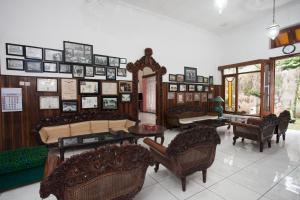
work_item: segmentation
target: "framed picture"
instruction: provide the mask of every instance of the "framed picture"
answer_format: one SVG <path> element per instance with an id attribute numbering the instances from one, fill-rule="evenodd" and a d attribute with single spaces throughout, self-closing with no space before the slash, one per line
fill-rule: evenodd
<path id="1" fill-rule="evenodd" d="M 116 80 L 116 68 L 106 68 L 106 79 L 109 80 Z"/>
<path id="2" fill-rule="evenodd" d="M 73 72 L 73 74 L 72 72 L 74 78 L 84 78 L 84 66 L 82 65 L 73 65 L 73 69 L 72 67 Z"/>
<path id="3" fill-rule="evenodd" d="M 39 103 L 40 109 L 59 109 L 59 96 L 40 96 L 39 99 Z"/>
<path id="4" fill-rule="evenodd" d="M 205 92 L 200 93 L 201 95 L 201 102 L 207 102 L 207 93 Z"/>
<path id="5" fill-rule="evenodd" d="M 179 90 L 180 92 L 184 92 L 187 91 L 187 85 L 185 84 L 179 84 Z"/>
<path id="6" fill-rule="evenodd" d="M 177 74 L 176 77 L 176 81 L 179 82 L 184 82 L 184 75 L 180 74 Z"/>
<path id="7" fill-rule="evenodd" d="M 117 68 L 117 76 L 122 77 L 126 77 L 127 76 L 126 73 L 127 72 L 126 68 Z"/>
<path id="8" fill-rule="evenodd" d="M 125 58 L 120 58 L 120 64 L 127 64 L 127 59 Z"/>
<path id="9" fill-rule="evenodd" d="M 43 48 L 30 46 L 25 46 L 25 58 L 28 59 L 32 59 L 43 60 Z"/>
<path id="10" fill-rule="evenodd" d="M 44 60 L 47 61 L 51 61 L 62 62 L 63 60 L 63 52 L 62 50 L 52 49 L 44 48 Z"/>
<path id="11" fill-rule="evenodd" d="M 184 78 L 185 82 L 197 82 L 197 68 L 188 67 L 184 67 Z"/>
<path id="12" fill-rule="evenodd" d="M 192 84 L 188 85 L 188 91 L 192 92 L 196 91 L 195 85 L 190 85 Z"/>
<path id="13" fill-rule="evenodd" d="M 181 104 L 185 103 L 185 93 L 177 93 L 177 104 Z"/>
<path id="14" fill-rule="evenodd" d="M 131 93 L 132 91 L 132 82 L 128 81 L 119 81 L 119 92 L 122 93 Z"/>
<path id="15" fill-rule="evenodd" d="M 77 106 L 78 108 L 77 104 L 77 101 L 62 101 L 62 112 L 77 112 Z"/>
<path id="16" fill-rule="evenodd" d="M 65 62 L 69 63 L 86 64 L 92 64 L 93 62 L 93 57 L 92 59 L 93 51 L 93 47 L 92 45 L 79 43 L 65 41 L 63 42 L 64 46 L 64 56 Z"/>
<path id="17" fill-rule="evenodd" d="M 117 82 L 104 82 L 103 80 L 101 90 L 102 91 L 102 95 L 117 95 L 118 93 L 118 89 L 117 91 L 118 85 L 117 87 Z"/>
<path id="18" fill-rule="evenodd" d="M 197 76 L 197 82 L 199 83 L 203 83 L 204 81 L 204 77 L 202 76 Z"/>
<path id="19" fill-rule="evenodd" d="M 58 71 L 58 66 L 56 62 L 44 62 L 43 65 L 43 71 L 46 72 L 53 73 L 57 73 Z"/>
<path id="20" fill-rule="evenodd" d="M 208 83 L 208 78 L 206 77 L 203 78 L 203 83 Z"/>
<path id="21" fill-rule="evenodd" d="M 28 72 L 43 72 L 42 62 L 38 60 L 26 60 L 25 63 L 25 71 Z"/>
<path id="22" fill-rule="evenodd" d="M 213 76 L 209 76 L 209 81 L 208 81 L 210 85 L 213 85 L 214 81 L 213 80 Z"/>
<path id="23" fill-rule="evenodd" d="M 120 65 L 120 58 L 114 57 L 109 57 L 109 66 L 112 67 L 119 67 Z"/>
<path id="24" fill-rule="evenodd" d="M 85 66 L 85 76 L 88 77 L 94 77 L 94 67 L 92 66 Z"/>
<path id="25" fill-rule="evenodd" d="M 124 102 L 130 102 L 131 100 L 131 94 L 122 93 L 121 96 L 121 101 Z"/>
<path id="26" fill-rule="evenodd" d="M 208 92 L 209 90 L 209 86 L 205 86 L 204 89 L 205 92 Z"/>
<path id="27" fill-rule="evenodd" d="M 98 97 L 96 96 L 82 96 L 81 99 L 81 108 L 83 109 L 87 109 L 98 108 Z"/>
<path id="28" fill-rule="evenodd" d="M 94 64 L 97 65 L 104 66 L 108 66 L 108 56 L 100 55 L 95 54 L 94 57 Z"/>
<path id="29" fill-rule="evenodd" d="M 197 85 L 196 87 L 197 91 L 202 92 L 200 91 L 204 91 L 204 89 L 203 85 Z"/>
<path id="30" fill-rule="evenodd" d="M 97 81 L 88 80 L 90 81 L 83 80 L 80 80 L 79 83 L 79 93 L 82 94 L 98 94 L 99 92 L 99 82 Z"/>
<path id="31" fill-rule="evenodd" d="M 24 70 L 24 60 L 20 59 L 8 58 L 6 59 L 7 69 L 10 70 L 20 70 L 20 71 Z"/>
<path id="32" fill-rule="evenodd" d="M 174 74 L 169 74 L 169 81 L 173 81 L 172 82 L 176 81 L 176 75 Z"/>
<path id="33" fill-rule="evenodd" d="M 71 74 L 72 72 L 72 66 L 70 64 L 60 63 L 59 64 L 59 73 L 67 73 Z"/>
<path id="34" fill-rule="evenodd" d="M 175 98 L 175 92 L 168 92 L 168 100 L 176 99 Z"/>
<path id="35" fill-rule="evenodd" d="M 187 93 L 186 92 L 185 97 L 186 102 L 192 102 L 193 100 L 193 93 Z"/>
<path id="36" fill-rule="evenodd" d="M 24 56 L 24 49 L 23 45 L 16 44 L 6 43 L 6 55 L 19 56 Z"/>
<path id="37" fill-rule="evenodd" d="M 209 93 L 208 94 L 208 100 L 212 100 L 213 98 L 213 93 L 211 92 Z"/>
<path id="38" fill-rule="evenodd" d="M 95 75 L 104 76 L 106 75 L 106 69 L 107 68 L 103 67 L 96 66 L 95 69 Z"/>
<path id="39" fill-rule="evenodd" d="M 61 96 L 62 100 L 77 100 L 77 80 L 75 79 L 61 79 Z"/>
<path id="40" fill-rule="evenodd" d="M 57 92 L 58 90 L 58 80 L 53 78 L 45 79 L 47 78 L 37 78 L 37 91 L 40 92 Z"/>
<path id="41" fill-rule="evenodd" d="M 201 96 L 200 93 L 194 93 L 194 101 L 200 101 L 201 100 Z"/>
<path id="42" fill-rule="evenodd" d="M 102 99 L 102 109 L 105 110 L 117 110 L 118 108 L 118 97 L 107 97 L 103 96 Z"/>
<path id="43" fill-rule="evenodd" d="M 178 85 L 176 84 L 169 83 L 169 92 L 177 92 L 178 89 Z"/>

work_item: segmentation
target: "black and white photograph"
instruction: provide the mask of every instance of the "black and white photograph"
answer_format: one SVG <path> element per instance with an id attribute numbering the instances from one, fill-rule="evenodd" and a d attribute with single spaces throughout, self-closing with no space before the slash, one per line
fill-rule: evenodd
<path id="1" fill-rule="evenodd" d="M 97 65 L 104 66 L 108 66 L 108 56 L 100 55 L 95 54 L 94 57 L 94 64 Z"/>
<path id="2" fill-rule="evenodd" d="M 132 91 L 132 82 L 128 81 L 119 81 L 119 93 L 131 93 Z"/>
<path id="3" fill-rule="evenodd" d="M 106 74 L 106 68 L 104 67 L 95 66 L 95 75 L 101 76 L 105 76 Z"/>
<path id="4" fill-rule="evenodd" d="M 197 82 L 197 68 L 188 67 L 184 67 L 184 76 L 185 82 Z"/>
<path id="5" fill-rule="evenodd" d="M 197 85 L 196 88 L 196 90 L 200 92 L 203 91 L 204 87 L 203 89 L 203 85 Z"/>
<path id="6" fill-rule="evenodd" d="M 126 72 L 127 72 L 126 68 L 117 68 L 117 76 L 122 77 L 126 77 Z"/>
<path id="7" fill-rule="evenodd" d="M 214 81 L 213 80 L 213 76 L 209 76 L 209 81 L 208 81 L 210 85 L 213 85 Z"/>
<path id="8" fill-rule="evenodd" d="M 77 101 L 62 101 L 62 112 L 77 112 Z"/>
<path id="9" fill-rule="evenodd" d="M 101 86 L 101 94 L 104 95 L 117 95 L 118 93 L 118 86 L 117 82 L 113 81 L 115 82 L 109 81 L 102 81 Z"/>
<path id="10" fill-rule="evenodd" d="M 209 86 L 205 86 L 204 89 L 205 92 L 208 92 L 209 90 Z"/>
<path id="11" fill-rule="evenodd" d="M 58 80 L 54 78 L 37 78 L 37 91 L 40 92 L 57 92 L 58 90 Z"/>
<path id="12" fill-rule="evenodd" d="M 69 64 L 60 63 L 59 66 L 59 73 L 72 73 L 72 66 Z"/>
<path id="13" fill-rule="evenodd" d="M 84 66 L 82 65 L 73 65 L 73 77 L 76 78 L 84 78 Z"/>
<path id="14" fill-rule="evenodd" d="M 186 92 L 185 97 L 186 102 L 192 102 L 193 100 L 193 93 L 187 93 Z"/>
<path id="15" fill-rule="evenodd" d="M 41 61 L 35 60 L 26 60 L 25 63 L 25 71 L 28 72 L 43 72 L 43 66 Z"/>
<path id="16" fill-rule="evenodd" d="M 106 79 L 109 80 L 116 80 L 116 68 L 106 68 Z"/>
<path id="17" fill-rule="evenodd" d="M 175 94 L 177 93 L 173 92 L 168 92 L 168 100 L 175 99 Z"/>
<path id="18" fill-rule="evenodd" d="M 120 58 L 116 57 L 109 57 L 109 66 L 112 67 L 119 67 L 120 65 Z"/>
<path id="19" fill-rule="evenodd" d="M 25 46 L 25 58 L 28 59 L 32 59 L 43 60 L 43 48 L 30 46 Z"/>
<path id="20" fill-rule="evenodd" d="M 114 110 L 118 109 L 118 97 L 104 97 L 103 95 L 102 100 L 102 109 L 105 110 Z"/>
<path id="21" fill-rule="evenodd" d="M 57 73 L 58 71 L 58 66 L 56 62 L 44 62 L 43 65 L 43 71 L 46 72 L 53 73 Z"/>
<path id="22" fill-rule="evenodd" d="M 179 84 L 179 90 L 180 92 L 184 92 L 187 91 L 187 85 L 185 84 Z"/>
<path id="23" fill-rule="evenodd" d="M 180 74 L 177 74 L 176 77 L 176 81 L 179 82 L 184 82 L 184 75 Z"/>
<path id="24" fill-rule="evenodd" d="M 79 43 L 64 41 L 64 54 L 65 62 L 69 63 L 88 64 L 92 64 L 93 60 L 93 47 L 92 45 Z"/>
<path id="25" fill-rule="evenodd" d="M 120 64 L 127 64 L 127 59 L 125 58 L 120 58 Z"/>
<path id="26" fill-rule="evenodd" d="M 196 91 L 195 85 L 190 84 L 189 86 L 188 84 L 188 90 L 189 92 L 193 92 Z"/>
<path id="27" fill-rule="evenodd" d="M 204 77 L 203 79 L 203 83 L 209 83 L 209 81 L 207 77 Z"/>
<path id="28" fill-rule="evenodd" d="M 214 93 L 210 92 L 208 94 L 208 100 L 213 100 L 213 94 Z"/>
<path id="29" fill-rule="evenodd" d="M 6 55 L 19 56 L 24 56 L 24 49 L 23 45 L 14 44 L 8 43 L 6 43 Z"/>
<path id="30" fill-rule="evenodd" d="M 85 66 L 85 76 L 88 77 L 94 77 L 94 67 L 92 66 Z"/>
<path id="31" fill-rule="evenodd" d="M 183 104 L 185 101 L 185 93 L 177 93 L 177 99 L 176 97 L 177 103 L 178 104 Z"/>
<path id="32" fill-rule="evenodd" d="M 98 81 L 90 80 L 88 81 L 84 80 L 80 80 L 79 83 L 79 93 L 82 94 L 98 94 L 99 92 L 99 83 Z"/>
<path id="33" fill-rule="evenodd" d="M 62 62 L 63 60 L 63 52 L 62 50 L 52 49 L 44 48 L 44 60 L 47 61 L 51 61 Z"/>
<path id="34" fill-rule="evenodd" d="M 84 109 L 98 108 L 98 97 L 96 96 L 82 96 L 81 99 L 81 108 Z"/>
<path id="35" fill-rule="evenodd" d="M 169 74 L 169 81 L 174 82 L 176 81 L 176 75 L 174 74 Z"/>
<path id="36" fill-rule="evenodd" d="M 121 101 L 124 102 L 130 102 L 131 100 L 131 94 L 121 94 Z"/>
<path id="37" fill-rule="evenodd" d="M 200 93 L 194 93 L 194 101 L 200 101 L 201 100 L 201 96 Z"/>
<path id="38" fill-rule="evenodd" d="M 169 92 L 177 92 L 178 90 L 178 85 L 173 83 L 169 83 Z"/>
<path id="39" fill-rule="evenodd" d="M 20 70 L 20 71 L 24 70 L 24 60 L 20 59 L 8 58 L 6 59 L 7 69 L 10 70 Z"/>
<path id="40" fill-rule="evenodd" d="M 197 82 L 199 83 L 203 83 L 204 81 L 204 77 L 202 76 L 197 76 Z"/>
<path id="41" fill-rule="evenodd" d="M 200 93 L 201 95 L 201 102 L 207 102 L 207 93 L 205 92 Z"/>

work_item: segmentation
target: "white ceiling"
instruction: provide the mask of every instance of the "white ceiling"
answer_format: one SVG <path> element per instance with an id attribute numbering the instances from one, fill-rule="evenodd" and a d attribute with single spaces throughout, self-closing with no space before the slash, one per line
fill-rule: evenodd
<path id="1" fill-rule="evenodd" d="M 214 0 L 118 0 L 131 6 L 165 16 L 190 24 L 215 32 L 227 30 L 241 25 L 245 23 L 255 19 L 263 16 L 267 13 L 269 13 L 271 24 L 271 14 L 272 10 L 273 0 L 228 0 L 228 4 L 221 15 L 219 15 L 217 10 L 214 6 Z M 292 4 L 299 3 L 300 0 L 276 0 L 276 7 L 279 8 L 288 4 Z"/>

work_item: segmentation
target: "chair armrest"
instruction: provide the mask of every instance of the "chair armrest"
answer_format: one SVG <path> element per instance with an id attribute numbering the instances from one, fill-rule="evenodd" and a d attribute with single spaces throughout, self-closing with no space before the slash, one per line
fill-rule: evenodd
<path id="1" fill-rule="evenodd" d="M 161 144 L 157 143 L 153 140 L 149 138 L 147 138 L 143 140 L 145 144 L 146 144 L 152 149 L 164 155 L 166 155 L 166 147 L 162 146 Z"/>
<path id="2" fill-rule="evenodd" d="M 247 124 L 238 122 L 231 122 L 231 125 L 234 126 L 238 126 L 248 128 L 256 129 L 260 129 L 259 126 L 251 124 Z"/>
<path id="3" fill-rule="evenodd" d="M 248 118 L 247 123 L 248 124 L 256 125 L 260 125 L 263 121 L 261 118 Z"/>
<path id="4" fill-rule="evenodd" d="M 44 173 L 44 177 L 48 177 L 60 163 L 60 160 L 58 156 L 54 154 L 50 154 L 49 152 L 45 165 Z"/>

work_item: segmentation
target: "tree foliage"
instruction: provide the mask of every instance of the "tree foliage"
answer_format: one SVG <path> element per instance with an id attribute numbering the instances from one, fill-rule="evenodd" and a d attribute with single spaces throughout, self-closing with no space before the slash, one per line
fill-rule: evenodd
<path id="1" fill-rule="evenodd" d="M 294 69 L 300 67 L 300 56 L 294 56 L 296 57 L 292 57 L 287 59 L 283 59 L 276 62 L 276 66 L 280 67 L 283 72 L 283 70 L 287 70 Z"/>

